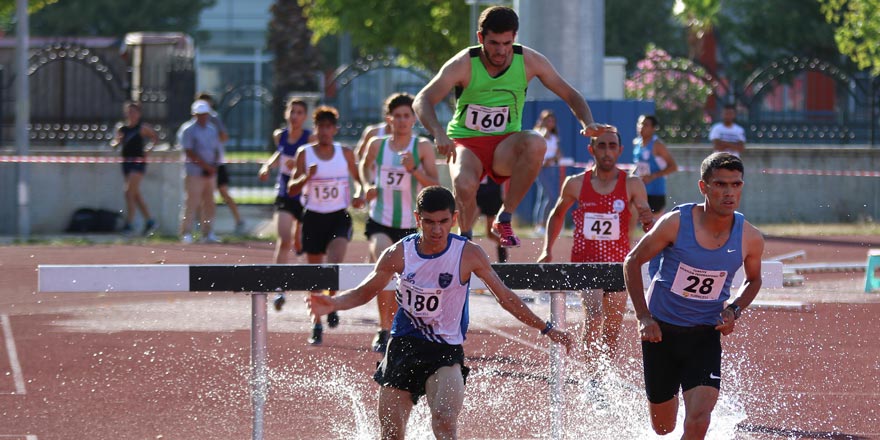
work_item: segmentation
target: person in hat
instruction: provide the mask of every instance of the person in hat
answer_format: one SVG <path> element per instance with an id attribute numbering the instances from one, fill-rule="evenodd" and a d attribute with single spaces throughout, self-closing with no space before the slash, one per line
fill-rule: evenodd
<path id="1" fill-rule="evenodd" d="M 203 100 L 195 100 L 191 106 L 192 119 L 182 124 L 176 136 L 185 156 L 185 201 L 180 230 L 181 241 L 185 244 L 193 243 L 192 229 L 194 216 L 199 212 L 201 225 L 202 242 L 215 243 L 220 241 L 213 232 L 213 223 L 215 215 L 214 195 L 216 178 L 216 170 L 219 163 L 222 145 L 218 128 L 209 122 L 212 110 L 210 104 Z"/>

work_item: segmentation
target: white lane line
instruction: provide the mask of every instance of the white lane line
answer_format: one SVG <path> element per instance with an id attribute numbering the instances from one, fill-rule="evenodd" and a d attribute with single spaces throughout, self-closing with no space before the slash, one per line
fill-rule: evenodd
<path id="1" fill-rule="evenodd" d="M 15 343 L 13 337 L 10 321 L 8 315 L 0 315 L 0 326 L 2 326 L 7 351 L 12 371 L 13 378 L 15 385 L 16 394 L 26 395 L 25 384 L 20 363 L 18 357 Z"/>

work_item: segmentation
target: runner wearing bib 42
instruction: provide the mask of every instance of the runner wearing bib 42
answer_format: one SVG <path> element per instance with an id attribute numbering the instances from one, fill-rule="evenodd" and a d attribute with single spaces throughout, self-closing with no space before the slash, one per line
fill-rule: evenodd
<path id="1" fill-rule="evenodd" d="M 630 250 L 629 227 L 631 212 L 629 208 L 629 197 L 626 185 L 627 173 L 619 169 L 616 184 L 613 191 L 607 194 L 598 194 L 590 183 L 593 174 L 592 170 L 586 172 L 578 201 L 578 206 L 572 214 L 574 225 L 573 235 L 574 239 L 571 256 L 571 262 L 621 262 Z"/>

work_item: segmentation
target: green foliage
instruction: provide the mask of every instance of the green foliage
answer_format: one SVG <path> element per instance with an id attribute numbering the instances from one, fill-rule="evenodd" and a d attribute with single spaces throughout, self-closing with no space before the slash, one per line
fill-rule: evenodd
<path id="1" fill-rule="evenodd" d="M 194 33 L 198 25 L 199 16 L 202 10 L 214 4 L 216 0 L 152 0 L 148 1 L 126 0 L 60 0 L 31 15 L 30 20 L 31 34 L 41 36 L 123 36 L 127 33 L 142 31 Z"/>
<path id="2" fill-rule="evenodd" d="M 309 26 L 313 33 L 315 43 L 325 37 L 348 32 L 362 55 L 384 53 L 391 47 L 400 58 L 402 62 L 436 71 L 447 59 L 469 44 L 469 7 L 464 1 L 458 0 L 299 0 L 306 12 Z"/>
<path id="3" fill-rule="evenodd" d="M 675 0 L 673 11 L 674 16 L 695 35 L 697 39 L 703 38 L 704 34 L 713 29 L 719 13 L 721 9 L 721 0 Z"/>
<path id="4" fill-rule="evenodd" d="M 16 0 L 0 0 L 0 29 L 4 32 L 9 32 L 12 28 L 14 21 L 16 9 Z M 30 15 L 49 5 L 57 2 L 59 0 L 28 0 L 28 11 Z"/>
<path id="5" fill-rule="evenodd" d="M 706 73 L 701 67 L 696 66 L 689 60 L 682 58 L 674 58 L 662 49 L 649 45 L 646 58 L 639 61 L 636 70 L 625 83 L 625 94 L 627 99 L 653 100 L 655 104 L 655 111 L 665 131 L 677 127 L 701 127 L 710 121 L 704 110 L 708 96 L 712 93 L 711 88 L 699 78 Z M 694 73 L 685 73 L 689 70 Z M 675 136 L 665 136 L 670 138 Z"/>
<path id="6" fill-rule="evenodd" d="M 848 56 L 862 69 L 871 69 L 874 75 L 880 75 L 880 19 L 880 0 L 819 0 L 822 12 L 825 16 L 826 21 L 837 26 L 834 32 L 834 38 L 840 52 Z"/>
<path id="7" fill-rule="evenodd" d="M 628 70 L 633 69 L 637 61 L 645 57 L 645 46 L 649 41 L 657 46 L 666 48 L 669 52 L 675 54 L 684 53 L 686 49 L 684 28 L 672 18 L 672 8 L 674 0 L 651 1 L 649 8 L 643 0 L 618 0 L 606 2 L 605 19 L 605 48 L 607 56 L 621 56 L 627 59 Z"/>

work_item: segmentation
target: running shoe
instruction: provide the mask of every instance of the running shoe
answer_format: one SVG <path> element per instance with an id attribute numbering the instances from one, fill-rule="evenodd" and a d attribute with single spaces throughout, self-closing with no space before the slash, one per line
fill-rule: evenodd
<path id="1" fill-rule="evenodd" d="M 143 231 L 142 235 L 148 237 L 153 235 L 158 229 L 158 224 L 152 219 L 150 219 L 146 221 Z"/>
<path id="2" fill-rule="evenodd" d="M 337 312 L 332 312 L 327 315 L 327 321 L 328 325 L 330 328 L 334 328 L 338 326 L 340 321 Z"/>
<path id="3" fill-rule="evenodd" d="M 313 327 L 311 336 L 307 340 L 308 344 L 313 345 L 322 345 L 322 335 L 323 329 L 319 324 Z"/>
<path id="4" fill-rule="evenodd" d="M 515 235 L 512 226 L 510 222 L 495 222 L 492 226 L 492 232 L 500 238 L 500 246 L 505 248 L 518 247 L 521 245 L 520 239 Z"/>
<path id="5" fill-rule="evenodd" d="M 125 223 L 121 231 L 122 235 L 129 236 L 133 234 L 133 229 L 130 223 Z"/>
<path id="6" fill-rule="evenodd" d="M 245 222 L 243 220 L 236 223 L 234 231 L 235 235 L 241 236 L 246 235 L 247 231 Z"/>
<path id="7" fill-rule="evenodd" d="M 208 243 L 213 244 L 222 243 L 222 240 L 218 237 L 212 232 L 202 237 L 201 242 L 204 243 Z"/>
<path id="8" fill-rule="evenodd" d="M 193 242 L 193 238 L 191 234 L 184 234 L 181 238 L 181 243 L 184 244 L 192 244 Z"/>
<path id="9" fill-rule="evenodd" d="M 275 310 L 280 312 L 281 311 L 283 306 L 286 302 L 285 296 L 283 293 L 279 293 L 277 294 L 276 294 L 273 300 L 273 305 Z"/>
<path id="10" fill-rule="evenodd" d="M 389 335 L 389 331 L 385 330 L 379 330 L 373 339 L 372 344 L 372 351 L 380 353 L 385 353 L 387 347 Z"/>

